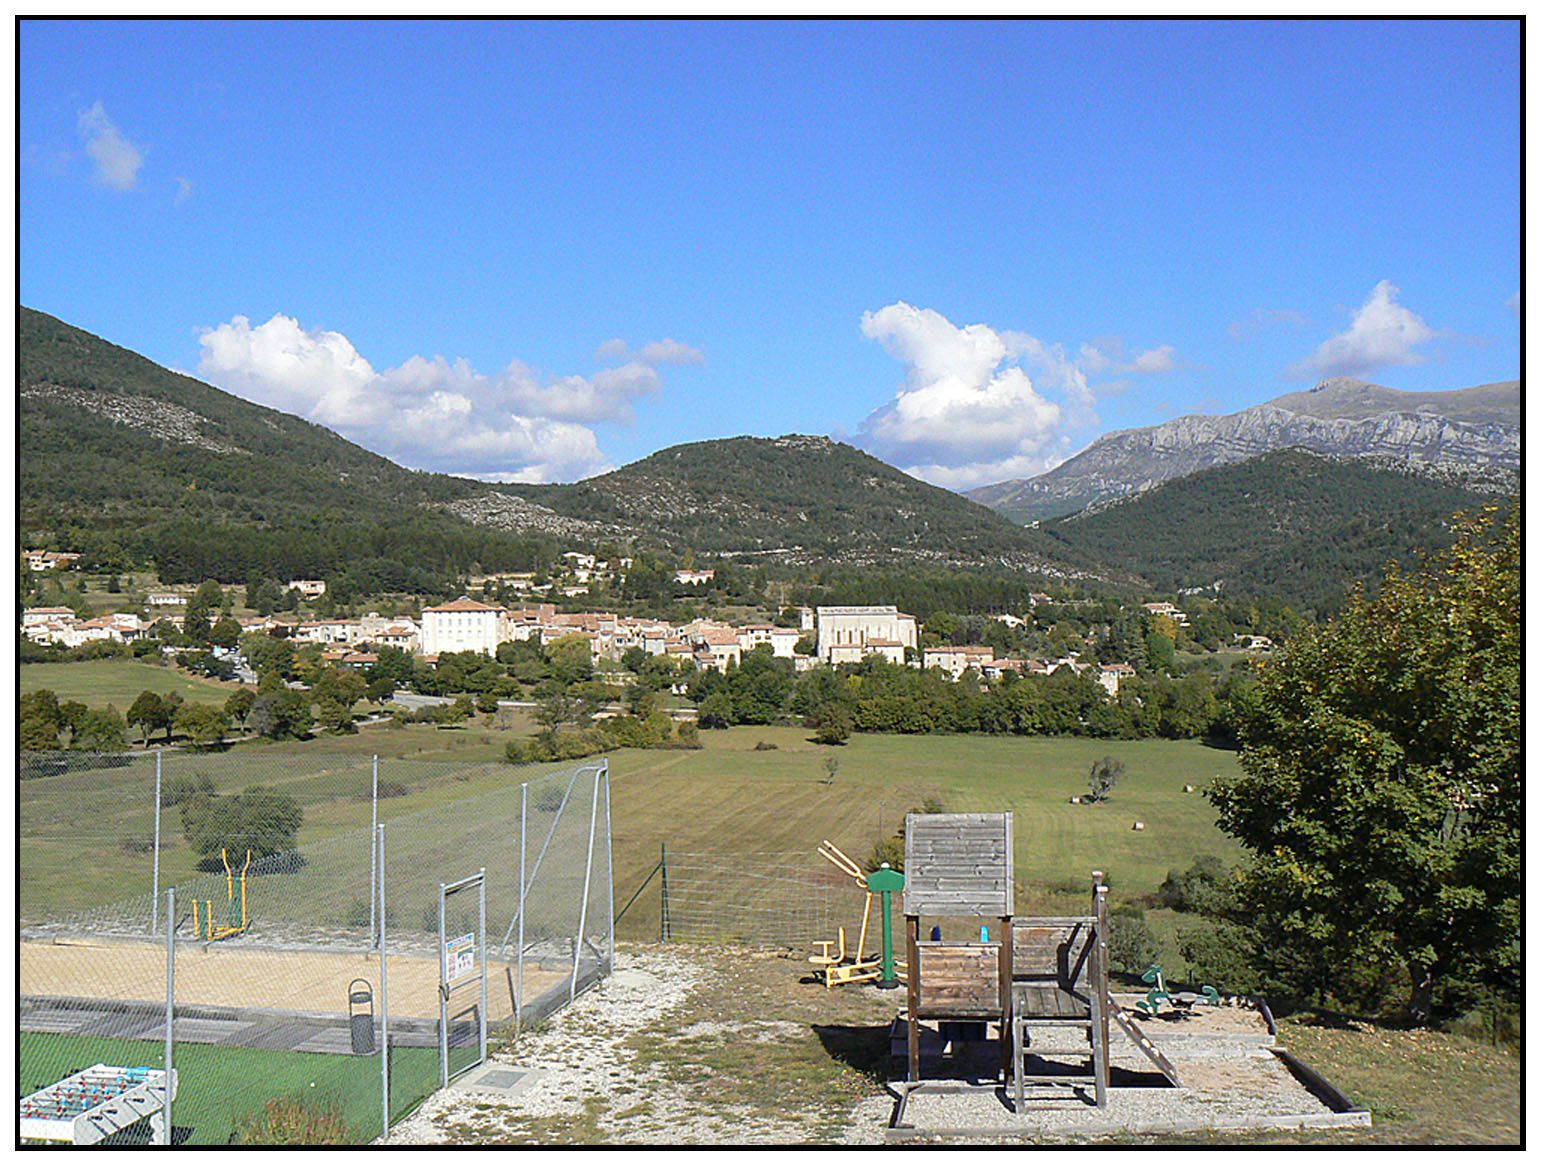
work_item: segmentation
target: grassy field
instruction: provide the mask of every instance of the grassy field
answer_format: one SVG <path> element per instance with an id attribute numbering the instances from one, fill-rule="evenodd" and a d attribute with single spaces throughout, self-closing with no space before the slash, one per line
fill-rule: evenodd
<path id="1" fill-rule="evenodd" d="M 660 848 L 741 857 L 746 876 L 752 877 L 757 855 L 806 855 L 810 871 L 826 870 L 815 850 L 826 837 L 863 862 L 882 838 L 900 829 L 906 811 L 936 797 L 949 810 L 1014 810 L 1021 911 L 1083 905 L 1091 869 L 1103 868 L 1118 896 L 1150 893 L 1172 867 L 1184 868 L 1201 852 L 1233 857 L 1238 851 L 1214 826 L 1212 810 L 1201 795 L 1181 792 L 1234 769 L 1234 756 L 1190 742 L 1103 742 L 1062 739 L 858 735 L 842 747 L 814 745 L 802 728 L 740 728 L 704 733 L 701 751 L 619 751 L 611 757 L 615 890 L 620 906 L 657 862 Z M 299 746 L 252 742 L 216 754 L 166 753 L 164 778 L 208 777 L 223 792 L 260 784 L 290 792 L 305 809 L 300 849 L 367 828 L 371 754 L 381 756 L 381 781 L 400 785 L 382 805 L 383 820 L 513 789 L 530 774 L 498 761 L 510 735 L 479 726 L 457 731 L 384 724 L 344 737 L 325 736 Z M 22 905 L 27 918 L 86 908 L 149 890 L 151 858 L 139 849 L 153 832 L 153 761 L 146 756 L 132 767 L 29 780 L 20 789 Z M 1072 805 L 1093 760 L 1109 752 L 1124 762 L 1127 775 L 1104 806 Z M 194 857 L 183 844 L 176 810 L 163 815 L 162 887 L 193 877 Z M 643 897 L 621 931 L 644 939 L 657 924 L 657 900 Z M 825 765 L 830 757 L 839 762 L 832 781 Z"/>
<path id="2" fill-rule="evenodd" d="M 244 1124 L 270 1098 L 302 1098 L 308 1103 L 337 1105 L 358 1142 L 379 1136 L 381 1119 L 381 1081 L 379 1057 L 270 1051 L 181 1042 L 174 1049 L 179 1089 L 172 1108 L 177 1144 L 221 1145 L 230 1142 Z M 96 1063 L 158 1067 L 164 1063 L 164 1045 L 155 1042 L 31 1033 L 21 1033 L 18 1048 L 20 1096 Z M 394 1051 L 392 1097 L 393 1121 L 432 1092 L 438 1084 L 438 1053 L 436 1049 L 399 1048 Z"/>
<path id="3" fill-rule="evenodd" d="M 172 667 L 138 660 L 111 659 L 54 663 L 24 664 L 20 666 L 20 690 L 23 694 L 49 688 L 62 700 L 75 700 L 96 708 L 112 704 L 123 714 L 141 692 L 147 690 L 160 694 L 178 693 L 188 702 L 222 704 L 239 685 L 190 676 Z"/>

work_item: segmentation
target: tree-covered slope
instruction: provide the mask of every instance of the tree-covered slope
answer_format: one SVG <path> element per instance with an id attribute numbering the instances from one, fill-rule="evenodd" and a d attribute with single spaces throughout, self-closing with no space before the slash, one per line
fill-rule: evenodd
<path id="1" fill-rule="evenodd" d="M 1292 449 L 1200 472 L 1159 485 L 1136 496 L 1042 524 L 1042 531 L 1057 541 L 1143 577 L 1157 590 L 1168 592 L 1221 585 L 1222 595 L 1265 595 L 1319 611 L 1340 607 L 1349 585 L 1377 578 L 1387 560 L 1410 561 L 1416 548 L 1443 547 L 1451 540 L 1446 522 L 1456 511 L 1477 509 L 1492 496 L 1472 488 L 1455 475 L 1442 482 L 1408 470 Z"/>
<path id="2" fill-rule="evenodd" d="M 166 580 L 334 575 L 351 565 L 372 564 L 382 583 L 409 587 L 480 562 L 516 564 L 530 558 L 529 541 L 478 528 L 434 508 L 484 489 L 477 483 L 404 469 L 318 425 L 254 404 L 184 376 L 43 313 L 23 307 L 18 312 L 19 530 L 24 541 L 69 547 L 102 558 L 154 562 Z"/>
<path id="3" fill-rule="evenodd" d="M 913 478 L 851 446 L 822 437 L 791 435 L 774 439 L 743 437 L 685 444 L 669 448 L 610 473 L 570 485 L 499 487 L 576 519 L 646 529 L 676 545 L 713 553 L 766 554 L 850 563 L 945 563 L 994 565 L 1076 576 L 1091 568 L 1091 561 L 958 495 Z"/>

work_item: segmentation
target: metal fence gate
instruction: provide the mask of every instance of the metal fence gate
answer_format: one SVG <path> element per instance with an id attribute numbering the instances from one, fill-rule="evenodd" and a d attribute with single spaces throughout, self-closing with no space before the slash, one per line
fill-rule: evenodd
<path id="1" fill-rule="evenodd" d="M 439 1034 L 442 1085 L 486 1060 L 488 996 L 486 915 L 486 871 L 439 886 L 440 1017 Z"/>

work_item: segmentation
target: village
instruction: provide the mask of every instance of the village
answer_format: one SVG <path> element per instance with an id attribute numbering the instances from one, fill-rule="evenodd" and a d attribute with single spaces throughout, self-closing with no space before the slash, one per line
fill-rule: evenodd
<path id="1" fill-rule="evenodd" d="M 1112 698 L 1136 669 L 1127 661 L 1092 663 L 1071 652 L 1050 658 L 999 657 L 989 644 L 923 645 L 921 621 L 891 605 L 790 607 L 778 623 L 693 619 L 683 623 L 602 611 L 559 611 L 556 603 L 537 599 L 551 591 L 568 600 L 630 566 L 628 558 L 611 563 L 574 550 L 563 555 L 567 570 L 559 581 L 536 585 L 533 573 L 471 576 L 466 593 L 447 603 L 421 607 L 418 614 L 307 617 L 294 611 L 234 617 L 241 634 L 263 633 L 302 644 L 320 644 L 326 664 L 362 670 L 378 662 L 380 648 L 400 649 L 434 666 L 442 654 L 470 652 L 493 657 L 502 643 L 532 641 L 541 647 L 575 637 L 587 642 L 594 666 L 616 665 L 631 651 L 672 658 L 703 672 L 737 669 L 747 654 L 762 646 L 800 673 L 818 665 L 858 664 L 875 655 L 893 664 L 940 670 L 954 682 L 971 670 L 987 683 L 1007 673 L 1046 676 L 1062 669 L 1091 674 Z M 145 594 L 141 611 L 123 610 L 83 619 L 69 606 L 37 606 L 22 611 L 20 633 L 27 641 L 73 649 L 101 641 L 130 645 L 157 639 L 162 624 L 181 631 L 192 590 L 157 589 Z M 69 571 L 76 556 L 30 550 L 25 555 L 29 569 Z M 285 590 L 310 603 L 327 594 L 323 579 L 294 579 Z M 1186 628 L 1188 615 L 1168 601 L 1141 604 L 1147 614 Z M 712 581 L 713 570 L 679 569 L 674 582 L 687 588 Z M 1273 647 L 1267 636 L 1238 636 L 1237 645 L 1252 652 Z M 1009 626 L 1022 626 L 1026 618 L 1005 612 L 995 617 Z M 487 598 L 511 593 L 525 598 L 516 605 Z M 1048 594 L 1033 594 L 1033 605 L 1051 603 Z"/>

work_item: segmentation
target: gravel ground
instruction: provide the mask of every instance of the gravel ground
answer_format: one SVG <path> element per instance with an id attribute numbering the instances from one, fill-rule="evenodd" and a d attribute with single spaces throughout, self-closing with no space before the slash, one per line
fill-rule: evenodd
<path id="1" fill-rule="evenodd" d="M 512 1095 L 453 1087 L 434 1096 L 418 1111 L 392 1131 L 388 1145 L 414 1145 L 525 1140 L 543 1119 L 577 1119 L 597 1107 L 598 1140 L 611 1144 L 794 1144 L 810 1141 L 810 1130 L 792 1114 L 779 1121 L 764 1114 L 722 1105 L 706 1107 L 671 1090 L 661 1074 L 636 1059 L 623 1043 L 627 1036 L 666 1024 L 670 1013 L 680 1008 L 709 969 L 674 952 L 618 952 L 616 973 L 550 1020 L 545 1026 L 520 1038 L 516 1050 L 493 1057 L 498 1066 L 534 1071 L 531 1080 Z M 803 1026 L 773 1019 L 750 1024 L 699 1022 L 679 1029 L 679 1038 L 732 1034 L 738 1040 L 770 1042 L 805 1030 Z M 894 1101 L 885 1095 L 860 1103 L 852 1114 L 848 1138 L 880 1144 Z"/>
<path id="2" fill-rule="evenodd" d="M 756 1043 L 772 1044 L 807 1036 L 808 1025 L 766 1015 L 751 1020 L 702 1018 L 687 1007 L 697 989 L 718 984 L 723 969 L 708 956 L 673 950 L 637 948 L 618 952 L 616 974 L 494 1059 L 495 1067 L 522 1070 L 530 1075 L 509 1093 L 456 1085 L 436 1095 L 391 1133 L 390 1145 L 578 1141 L 594 1144 L 883 1144 L 895 1097 L 876 1085 L 834 1115 L 799 1114 L 796 1098 L 755 1108 L 733 1103 L 728 1091 L 684 1087 L 658 1065 L 644 1062 L 627 1038 L 645 1036 L 655 1049 L 725 1043 L 739 1050 Z M 1177 1067 L 1185 1088 L 1125 1087 L 1111 1089 L 1109 1108 L 1100 1111 L 1058 1086 L 1031 1089 L 1025 1114 L 1011 1114 L 1002 1090 L 913 1094 L 904 1121 L 921 1139 L 931 1130 L 950 1143 L 972 1140 L 943 1131 L 989 1130 L 984 1139 L 1072 1140 L 1138 1132 L 1240 1128 L 1259 1121 L 1278 1125 L 1332 1123 L 1335 1117 L 1268 1051 L 1266 1030 L 1251 1011 L 1225 1009 L 1191 1026 L 1145 1025 Z M 1152 1084 L 1152 1066 L 1126 1041 L 1114 1039 L 1113 1064 Z M 773 963 L 766 965 L 772 978 L 783 974 Z"/>

